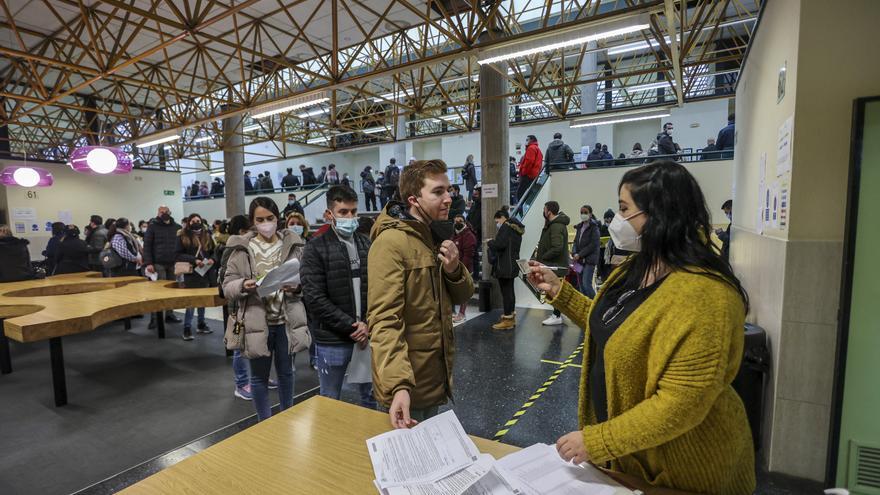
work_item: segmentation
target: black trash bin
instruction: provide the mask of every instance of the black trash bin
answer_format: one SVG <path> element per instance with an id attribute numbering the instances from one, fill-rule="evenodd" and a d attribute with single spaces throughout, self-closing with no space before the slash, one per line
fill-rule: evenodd
<path id="1" fill-rule="evenodd" d="M 755 451 L 759 450 L 761 443 L 761 421 L 763 413 L 764 389 L 765 376 L 769 370 L 770 356 L 766 341 L 766 331 L 757 325 L 745 324 L 745 336 L 743 357 L 739 371 L 733 382 L 733 387 L 741 398 L 744 404 L 748 420 L 752 433 Z"/>
<path id="2" fill-rule="evenodd" d="M 491 297 L 492 282 L 487 280 L 480 280 L 478 284 L 479 311 L 483 312 L 488 312 L 492 310 Z"/>

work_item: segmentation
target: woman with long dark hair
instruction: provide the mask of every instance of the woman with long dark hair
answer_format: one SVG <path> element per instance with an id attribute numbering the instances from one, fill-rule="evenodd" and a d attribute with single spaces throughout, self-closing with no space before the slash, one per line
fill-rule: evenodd
<path id="1" fill-rule="evenodd" d="M 712 231 L 703 193 L 693 176 L 680 164 L 663 160 L 626 172 L 619 185 L 619 210 L 609 229 L 616 246 L 635 253 L 608 278 L 596 298 L 591 300 L 535 262 L 531 262 L 530 281 L 550 298 L 550 302 L 586 330 L 580 393 L 579 430 L 559 438 L 556 449 L 565 461 L 611 464 L 612 469 L 645 479 L 647 483 L 691 492 L 729 495 L 751 494 L 755 488 L 755 466 L 752 439 L 743 404 L 731 385 L 740 365 L 744 339 L 743 324 L 749 301 L 744 289 L 709 237 Z"/>
<path id="2" fill-rule="evenodd" d="M 199 214 L 194 213 L 186 217 L 183 228 L 177 233 L 176 248 L 176 262 L 191 263 L 192 271 L 183 275 L 183 288 L 206 288 L 210 286 L 209 272 L 213 269 L 215 245 L 213 240 L 209 234 L 202 218 Z M 209 334 L 213 332 L 205 322 L 205 307 L 193 308 L 188 307 L 185 311 L 182 339 L 186 341 L 193 340 L 191 325 L 194 313 L 198 313 L 197 326 L 197 334 Z M 199 271 L 205 271 L 201 275 Z"/>
<path id="3" fill-rule="evenodd" d="M 127 218 L 121 217 L 113 221 L 108 231 L 108 237 L 111 249 L 122 259 L 122 264 L 110 270 L 110 277 L 129 276 L 138 276 L 138 268 L 142 261 L 142 251 L 139 247 L 139 244 L 132 232 L 132 226 Z"/>
<path id="4" fill-rule="evenodd" d="M 250 388 L 259 421 L 264 420 L 271 416 L 268 388 L 269 374 L 273 358 L 279 383 L 280 409 L 285 410 L 293 405 L 294 379 L 293 359 L 295 353 L 308 349 L 311 339 L 308 331 L 306 315 L 300 286 L 286 285 L 277 291 L 261 296 L 257 293 L 257 282 L 272 270 L 293 259 L 301 259 L 304 245 L 300 237 L 287 229 L 279 230 L 280 214 L 277 206 L 271 198 L 260 196 L 250 202 L 249 219 L 255 230 L 242 235 L 231 235 L 225 248 L 229 252 L 223 284 L 223 291 L 227 300 L 236 302 L 237 308 L 234 318 L 243 323 L 245 331 L 242 353 L 250 362 Z"/>
<path id="5" fill-rule="evenodd" d="M 55 255 L 55 269 L 54 274 L 60 274 L 84 272 L 89 271 L 89 247 L 84 240 L 79 238 L 80 232 L 78 227 L 72 224 L 65 227 L 64 236 L 59 243 Z"/>

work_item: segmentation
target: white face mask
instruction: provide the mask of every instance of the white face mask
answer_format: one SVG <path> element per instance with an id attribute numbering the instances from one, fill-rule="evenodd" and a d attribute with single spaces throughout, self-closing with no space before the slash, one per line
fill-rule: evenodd
<path id="1" fill-rule="evenodd" d="M 671 129 L 667 129 L 666 133 L 670 136 L 673 134 L 673 129 L 669 128 Z"/>
<path id="2" fill-rule="evenodd" d="M 292 225 L 290 228 L 293 232 L 300 236 L 302 235 L 304 231 L 304 227 L 301 225 Z"/>
<path id="3" fill-rule="evenodd" d="M 609 226 L 609 233 L 616 248 L 627 251 L 636 252 L 640 251 L 641 247 L 640 240 L 641 236 L 637 234 L 634 228 L 628 220 L 642 213 L 639 212 L 629 217 L 623 217 L 618 211 Z"/>
<path id="4" fill-rule="evenodd" d="M 256 229 L 263 237 L 268 239 L 272 237 L 275 233 L 277 229 L 277 223 L 273 221 L 260 223 L 256 224 Z"/>
<path id="5" fill-rule="evenodd" d="M 583 222 L 586 222 L 590 220 L 591 219 L 590 215 L 586 214 L 581 214 L 580 217 Z"/>

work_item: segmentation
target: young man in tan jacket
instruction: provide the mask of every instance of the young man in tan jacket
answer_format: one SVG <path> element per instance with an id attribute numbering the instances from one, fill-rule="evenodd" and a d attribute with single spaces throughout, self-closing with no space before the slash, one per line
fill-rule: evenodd
<path id="1" fill-rule="evenodd" d="M 458 250 L 452 241 L 453 225 L 448 216 L 451 203 L 446 164 L 440 160 L 416 161 L 402 171 L 399 185 L 402 202 L 390 202 L 379 216 L 371 232 L 372 244 L 368 259 L 368 325 L 371 330 L 371 342 L 374 394 L 381 407 L 388 410 L 392 426 L 405 429 L 437 414 L 439 406 L 452 397 L 453 358 L 455 349 L 452 325 L 452 305 L 465 303 L 474 292 L 473 282 L 468 271 L 459 260 Z"/>

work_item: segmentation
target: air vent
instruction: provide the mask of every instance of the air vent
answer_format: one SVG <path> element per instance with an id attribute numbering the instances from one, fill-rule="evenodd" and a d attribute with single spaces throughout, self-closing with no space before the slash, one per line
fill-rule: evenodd
<path id="1" fill-rule="evenodd" d="M 868 495 L 880 495 L 880 447 L 865 445 L 850 441 L 850 463 L 849 467 L 848 486 L 852 492 Z"/>

